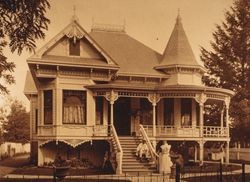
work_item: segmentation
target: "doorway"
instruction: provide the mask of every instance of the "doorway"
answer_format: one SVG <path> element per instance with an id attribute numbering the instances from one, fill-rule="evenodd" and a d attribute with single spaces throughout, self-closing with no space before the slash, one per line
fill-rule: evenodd
<path id="1" fill-rule="evenodd" d="M 131 135 L 131 115 L 130 117 L 131 109 L 131 99 L 129 98 L 121 97 L 115 102 L 114 107 L 114 126 L 118 135 L 129 136 Z"/>

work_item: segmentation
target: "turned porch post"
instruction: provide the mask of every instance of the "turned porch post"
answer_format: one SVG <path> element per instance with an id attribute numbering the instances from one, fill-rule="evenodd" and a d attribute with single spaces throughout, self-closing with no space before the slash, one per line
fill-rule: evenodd
<path id="1" fill-rule="evenodd" d="M 226 127 L 229 128 L 229 112 L 230 98 L 228 97 L 225 98 L 225 102 L 226 116 Z"/>
<path id="2" fill-rule="evenodd" d="M 221 119 L 220 117 L 221 124 L 220 122 L 221 130 L 222 130 L 224 126 L 224 107 L 222 107 L 221 112 Z"/>
<path id="3" fill-rule="evenodd" d="M 106 93 L 105 97 L 107 101 L 108 100 L 110 104 L 110 123 L 112 126 L 114 122 L 113 115 L 114 115 L 113 111 L 113 107 L 114 103 L 118 98 L 118 93 L 113 91 L 112 89 L 111 92 Z"/>
<path id="4" fill-rule="evenodd" d="M 200 164 L 203 164 L 204 148 L 204 141 L 200 141 L 198 142 L 199 144 L 199 156 Z"/>
<path id="5" fill-rule="evenodd" d="M 154 93 L 155 94 L 149 94 L 148 100 L 152 103 L 153 111 L 153 137 L 157 136 L 156 135 L 156 107 L 157 103 L 161 100 L 160 99 L 159 95 Z"/>
<path id="6" fill-rule="evenodd" d="M 226 97 L 225 100 L 226 118 L 226 127 L 227 135 L 229 138 L 229 109 L 230 101 L 230 97 Z M 226 156 L 225 157 L 226 163 L 229 163 L 229 141 L 227 141 L 226 146 L 226 153 L 225 151 Z"/>
<path id="7" fill-rule="evenodd" d="M 203 93 L 201 94 L 196 96 L 195 99 L 199 104 L 200 108 L 199 118 L 200 120 L 200 137 L 203 137 L 203 131 L 204 119 L 203 114 L 204 116 L 204 103 L 206 102 L 207 98 L 205 94 Z"/>

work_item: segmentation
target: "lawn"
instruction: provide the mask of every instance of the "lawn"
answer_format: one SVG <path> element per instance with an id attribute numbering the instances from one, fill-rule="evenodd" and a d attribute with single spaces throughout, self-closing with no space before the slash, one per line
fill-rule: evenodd
<path id="1" fill-rule="evenodd" d="M 53 176 L 53 168 L 43 167 L 22 167 L 24 168 L 19 168 L 12 172 L 11 174 L 31 175 L 36 175 L 40 176 L 42 175 Z M 96 175 L 111 174 L 115 174 L 111 171 L 105 171 L 101 169 L 97 168 L 88 169 L 78 168 L 71 168 L 69 171 L 69 176 L 77 176 L 92 175 Z"/>
<path id="2" fill-rule="evenodd" d="M 116 179 L 66 179 L 62 180 L 62 182 L 131 182 L 130 180 Z M 0 181 L 3 182 L 54 182 L 53 179 L 12 179 L 0 178 Z"/>

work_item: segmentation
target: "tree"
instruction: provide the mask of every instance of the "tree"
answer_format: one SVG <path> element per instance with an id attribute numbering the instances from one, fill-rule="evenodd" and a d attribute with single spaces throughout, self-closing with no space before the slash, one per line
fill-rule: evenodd
<path id="1" fill-rule="evenodd" d="M 15 142 L 19 142 L 24 143 L 28 142 L 30 137 L 30 134 L 29 129 L 30 131 L 29 124 L 29 114 L 21 102 L 17 100 L 13 100 L 10 106 L 10 112 L 7 116 L 7 120 L 3 122 L 3 135 L 4 141 Z"/>
<path id="2" fill-rule="evenodd" d="M 238 140 L 242 139 L 244 140 L 248 139 L 250 141 L 250 101 L 250 0 L 235 0 L 235 1 L 230 10 L 225 12 L 225 21 L 220 25 L 216 25 L 216 29 L 213 33 L 213 40 L 211 43 L 212 50 L 207 50 L 203 47 L 201 47 L 201 59 L 208 70 L 208 74 L 204 76 L 203 81 L 210 86 L 220 87 L 232 90 L 236 92 L 235 96 L 232 98 L 230 108 L 230 115 L 233 121 L 232 125 L 233 129 L 232 136 L 233 134 L 233 139 Z"/>
<path id="3" fill-rule="evenodd" d="M 48 0 L 37 0 L 33 1 L 29 0 L 0 0 L 0 79 L 6 83 L 4 84 L 0 83 L 0 94 L 7 93 L 9 92 L 5 84 L 11 84 L 15 82 L 12 74 L 16 65 L 12 62 L 8 62 L 6 58 L 3 53 L 3 48 L 8 45 L 12 53 L 16 51 L 20 55 L 25 47 L 30 52 L 34 51 L 36 47 L 35 40 L 40 39 L 44 39 L 45 35 L 44 31 L 48 29 L 49 19 L 45 15 L 46 11 L 50 6 Z"/>

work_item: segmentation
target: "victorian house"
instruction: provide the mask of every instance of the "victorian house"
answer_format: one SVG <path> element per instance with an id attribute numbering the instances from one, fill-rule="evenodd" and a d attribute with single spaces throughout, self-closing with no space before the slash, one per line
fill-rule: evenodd
<path id="1" fill-rule="evenodd" d="M 117 174 L 132 171 L 148 171 L 153 170 L 152 163 L 142 164 L 135 159 L 134 152 L 139 139 L 145 139 L 149 148 L 153 160 L 157 160 L 156 146 L 159 141 L 165 140 L 171 143 L 184 141 L 190 143 L 194 153 L 189 157 L 196 161 L 204 161 L 204 145 L 208 142 L 223 142 L 225 147 L 225 160 L 229 162 L 229 121 L 228 112 L 230 99 L 233 95 L 232 91 L 220 88 L 214 88 L 206 86 L 201 82 L 206 70 L 195 58 L 182 25 L 181 17 L 178 15 L 171 35 L 163 54 L 157 52 L 126 34 L 124 26 L 113 26 L 101 24 L 94 24 L 90 32 L 86 32 L 76 19 L 72 20 L 70 24 L 27 60 L 29 71 L 27 75 L 24 93 L 30 99 L 31 151 L 31 157 L 39 166 L 54 160 L 57 153 L 67 159 L 88 159 L 95 166 L 101 166 L 106 150 L 110 153 L 112 165 Z M 221 108 L 221 117 L 215 125 L 206 125 L 204 121 L 204 108 L 214 103 Z"/>

